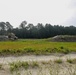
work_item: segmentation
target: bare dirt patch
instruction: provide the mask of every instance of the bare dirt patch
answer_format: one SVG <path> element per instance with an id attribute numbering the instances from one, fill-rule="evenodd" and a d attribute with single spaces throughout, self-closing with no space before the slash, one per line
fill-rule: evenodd
<path id="1" fill-rule="evenodd" d="M 44 55 L 37 56 L 35 55 L 31 55 L 19 56 L 15 57 L 15 56 L 1 57 L 0 58 L 0 63 L 5 64 L 12 63 L 10 62 L 23 61 L 45 61 L 58 59 L 67 60 L 68 59 L 72 59 L 76 58 L 76 54 L 72 53 L 73 54 L 58 54 Z"/>

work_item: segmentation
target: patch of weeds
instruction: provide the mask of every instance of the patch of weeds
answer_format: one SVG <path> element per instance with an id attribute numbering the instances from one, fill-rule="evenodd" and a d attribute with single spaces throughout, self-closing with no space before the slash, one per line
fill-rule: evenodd
<path id="1" fill-rule="evenodd" d="M 54 49 L 51 49 L 50 53 L 55 53 L 59 50 L 56 48 L 52 48 Z"/>
<path id="2" fill-rule="evenodd" d="M 50 52 L 51 48 L 45 48 L 45 52 Z"/>
<path id="3" fill-rule="evenodd" d="M 69 52 L 71 51 L 67 48 L 63 48 L 65 47 L 61 46 L 59 52 L 61 52 L 65 54 L 71 53 Z"/>
<path id="4" fill-rule="evenodd" d="M 64 49 L 63 45 L 62 47 L 61 45 L 60 49 Z"/>
<path id="5" fill-rule="evenodd" d="M 70 63 L 74 62 L 70 59 L 67 59 L 68 64 L 69 63 Z"/>
<path id="6" fill-rule="evenodd" d="M 70 50 L 68 49 L 64 49 L 61 51 L 65 54 L 71 53 L 70 52 Z"/>
<path id="7" fill-rule="evenodd" d="M 20 70 L 21 68 L 28 69 L 30 67 L 34 68 L 38 68 L 39 66 L 38 62 L 33 61 L 33 62 L 29 64 L 28 62 L 19 62 L 21 61 L 17 62 L 10 63 L 10 71 L 12 72 Z"/>
<path id="8" fill-rule="evenodd" d="M 20 61 L 16 62 L 10 63 L 10 70 L 11 72 L 16 71 L 17 71 L 22 68 L 27 69 L 29 68 L 29 66 L 28 62 L 21 62 Z"/>
<path id="9" fill-rule="evenodd" d="M 11 63 L 10 64 L 10 70 L 11 72 L 19 70 L 19 66 L 21 66 L 15 62 Z"/>
<path id="10" fill-rule="evenodd" d="M 24 49 L 26 53 L 31 53 L 35 52 L 35 50 L 31 48 L 26 48 Z"/>
<path id="11" fill-rule="evenodd" d="M 75 63 L 76 65 L 76 59 L 73 59 L 73 63 Z"/>
<path id="12" fill-rule="evenodd" d="M 22 62 L 21 65 L 23 68 L 28 69 L 29 67 L 29 66 L 28 62 Z"/>
<path id="13" fill-rule="evenodd" d="M 0 69 L 2 69 L 2 64 L 0 64 Z"/>
<path id="14" fill-rule="evenodd" d="M 0 55 L 2 55 L 2 50 L 0 50 Z"/>
<path id="15" fill-rule="evenodd" d="M 53 62 L 60 64 L 64 62 L 60 59 L 58 59 Z"/>
<path id="16" fill-rule="evenodd" d="M 40 66 L 39 65 L 38 62 L 34 61 L 33 61 L 31 65 L 32 68 L 36 68 Z"/>
<path id="17" fill-rule="evenodd" d="M 36 55 L 40 55 L 40 53 L 36 51 L 35 54 Z"/>
<path id="18" fill-rule="evenodd" d="M 67 59 L 67 62 L 72 64 L 76 64 L 76 59 Z"/>
<path id="19" fill-rule="evenodd" d="M 15 67 L 14 66 L 10 66 L 10 70 L 11 72 L 15 71 Z"/>
<path id="20" fill-rule="evenodd" d="M 35 50 L 34 54 L 37 55 L 45 54 L 44 50 Z"/>

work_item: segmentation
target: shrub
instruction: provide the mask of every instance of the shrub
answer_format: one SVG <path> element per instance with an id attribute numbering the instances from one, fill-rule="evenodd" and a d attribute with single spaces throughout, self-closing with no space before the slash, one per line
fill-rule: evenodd
<path id="1" fill-rule="evenodd" d="M 61 64 L 63 61 L 60 59 L 56 60 L 54 62 Z"/>
<path id="2" fill-rule="evenodd" d="M 63 45 L 62 47 L 61 45 L 60 49 L 64 49 Z"/>
<path id="3" fill-rule="evenodd" d="M 36 68 L 40 66 L 39 65 L 38 62 L 34 62 L 36 61 L 32 62 L 31 66 L 32 68 Z"/>
<path id="4" fill-rule="evenodd" d="M 76 59 L 67 59 L 67 63 L 68 62 L 72 64 L 76 64 Z"/>
<path id="5" fill-rule="evenodd" d="M 22 62 L 21 65 L 23 68 L 28 69 L 29 65 L 28 62 Z"/>
<path id="6" fill-rule="evenodd" d="M 72 63 L 73 61 L 71 59 L 67 59 L 67 62 Z"/>

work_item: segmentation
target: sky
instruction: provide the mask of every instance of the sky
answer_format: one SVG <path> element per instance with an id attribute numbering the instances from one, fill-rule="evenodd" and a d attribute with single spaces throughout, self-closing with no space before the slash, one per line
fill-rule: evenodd
<path id="1" fill-rule="evenodd" d="M 8 20 L 11 24 L 12 25 L 15 27 L 18 27 L 23 20 L 24 22 L 24 20 L 28 22 L 26 23 L 34 23 L 32 24 L 37 25 L 37 23 L 43 23 L 45 25 L 47 23 L 49 23 L 53 25 L 62 25 L 67 26 L 72 25 L 76 26 L 76 20 L 75 22 L 76 18 L 76 0 L 0 0 L 0 22 L 2 21 L 7 22 Z"/>

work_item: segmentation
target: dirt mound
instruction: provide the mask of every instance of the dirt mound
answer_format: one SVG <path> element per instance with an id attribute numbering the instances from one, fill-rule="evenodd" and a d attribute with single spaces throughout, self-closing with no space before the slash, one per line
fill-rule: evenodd
<path id="1" fill-rule="evenodd" d="M 71 35 L 73 36 L 69 35 L 56 35 L 58 36 L 54 36 L 51 40 L 51 41 L 64 42 L 76 42 L 76 36 Z"/>

